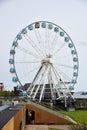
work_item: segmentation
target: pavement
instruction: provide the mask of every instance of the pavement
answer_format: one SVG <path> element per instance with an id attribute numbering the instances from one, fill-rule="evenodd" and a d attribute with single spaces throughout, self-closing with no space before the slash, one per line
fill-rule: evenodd
<path id="1" fill-rule="evenodd" d="M 26 125 L 24 130 L 49 130 L 48 126 L 46 125 Z"/>
<path id="2" fill-rule="evenodd" d="M 55 128 L 61 130 L 69 130 L 69 125 L 26 125 L 24 130 L 49 130 L 49 128 Z"/>
<path id="3" fill-rule="evenodd" d="M 68 125 L 49 125 L 48 128 L 57 128 L 55 129 L 62 130 L 69 130 L 70 128 L 70 126 Z M 48 130 L 49 130 L 50 129 L 48 129 Z"/>

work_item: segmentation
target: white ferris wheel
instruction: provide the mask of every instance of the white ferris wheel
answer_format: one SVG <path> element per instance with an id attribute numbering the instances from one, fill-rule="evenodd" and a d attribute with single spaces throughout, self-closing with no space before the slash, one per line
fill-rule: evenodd
<path id="1" fill-rule="evenodd" d="M 46 96 L 53 100 L 58 99 L 56 98 L 71 96 L 72 98 L 71 91 L 74 90 L 74 86 L 77 82 L 78 72 L 78 57 L 77 52 L 75 46 L 73 42 L 67 33 L 60 27 L 53 23 L 46 21 L 39 21 L 31 24 L 22 29 L 18 34 L 13 42 L 10 52 L 10 57 L 9 61 L 10 65 L 10 71 L 12 74 L 12 80 L 15 84 L 16 82 L 17 89 L 21 91 L 22 93 L 27 95 L 29 97 L 34 100 L 38 98 L 39 102 L 45 98 L 46 98 Z M 30 83 L 26 91 L 26 93 L 23 88 L 26 83 Z"/>

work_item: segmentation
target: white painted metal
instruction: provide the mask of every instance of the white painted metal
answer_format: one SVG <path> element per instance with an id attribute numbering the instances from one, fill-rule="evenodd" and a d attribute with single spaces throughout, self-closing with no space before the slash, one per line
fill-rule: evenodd
<path id="1" fill-rule="evenodd" d="M 44 21 L 40 21 L 32 24 L 31 24 L 23 29 L 25 30 L 23 33 L 23 30 L 18 34 L 14 41 L 11 49 L 10 58 L 10 62 L 11 68 L 14 68 L 15 72 L 11 72 L 13 77 L 13 81 L 15 82 L 17 86 L 21 86 L 23 87 L 25 83 L 30 83 L 30 85 L 27 90 L 27 94 L 31 99 L 35 100 L 37 97 L 37 95 L 39 95 L 38 99 L 39 103 L 44 97 L 46 89 L 50 89 L 51 100 L 60 99 L 58 98 L 63 97 L 67 98 L 69 94 L 72 98 L 71 91 L 69 90 L 69 86 L 73 87 L 76 84 L 74 83 L 77 79 L 78 71 L 78 58 L 77 54 L 76 49 L 71 39 L 65 31 L 60 27 L 53 23 Z M 23 93 L 23 89 L 19 89 L 22 91 Z M 15 45 L 13 44 L 17 42 Z"/>

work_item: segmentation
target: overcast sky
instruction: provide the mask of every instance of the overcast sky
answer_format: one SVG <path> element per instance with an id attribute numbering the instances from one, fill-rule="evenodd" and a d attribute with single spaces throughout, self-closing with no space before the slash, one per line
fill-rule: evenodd
<path id="1" fill-rule="evenodd" d="M 6 89 L 12 90 L 14 85 L 12 82 L 12 77 L 9 71 L 10 66 L 8 62 L 10 57 L 9 52 L 11 48 L 12 43 L 15 37 L 20 31 L 21 29 L 30 24 L 36 21 L 49 21 L 54 23 L 58 25 L 64 29 L 70 36 L 74 43 L 76 47 L 79 59 L 79 74 L 77 84 L 75 87 L 75 91 L 81 91 L 79 90 L 86 91 L 87 91 L 87 0 L 0 0 L 0 82 L 3 82 L 5 86 Z"/>

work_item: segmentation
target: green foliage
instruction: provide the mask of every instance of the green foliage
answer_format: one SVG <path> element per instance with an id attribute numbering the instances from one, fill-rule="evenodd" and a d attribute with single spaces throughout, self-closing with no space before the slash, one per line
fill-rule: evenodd
<path id="1" fill-rule="evenodd" d="M 58 130 L 60 129 L 53 128 L 49 128 L 49 130 Z"/>
<path id="2" fill-rule="evenodd" d="M 82 123 L 83 125 L 83 121 L 86 125 L 87 123 L 87 110 L 75 110 L 77 111 L 69 112 L 65 111 L 61 111 L 62 113 L 67 115 L 77 122 L 78 123 Z"/>
<path id="3" fill-rule="evenodd" d="M 50 103 L 48 102 L 43 102 L 43 101 L 39 103 L 40 105 L 45 106 L 49 108 L 50 107 Z"/>
<path id="4" fill-rule="evenodd" d="M 87 125 L 85 123 L 83 124 L 72 125 L 69 130 L 87 130 Z"/>
<path id="5" fill-rule="evenodd" d="M 0 91 L 0 97 L 12 97 L 14 93 L 13 91 Z"/>

